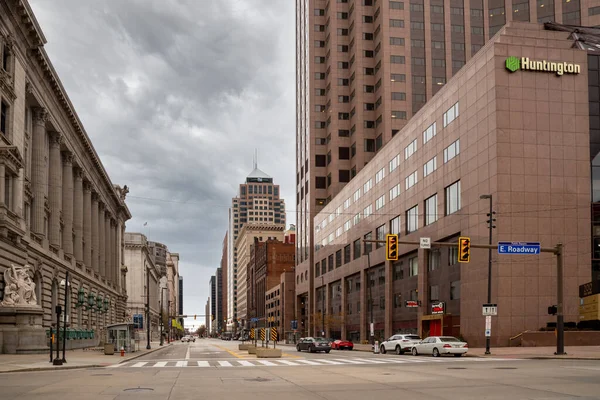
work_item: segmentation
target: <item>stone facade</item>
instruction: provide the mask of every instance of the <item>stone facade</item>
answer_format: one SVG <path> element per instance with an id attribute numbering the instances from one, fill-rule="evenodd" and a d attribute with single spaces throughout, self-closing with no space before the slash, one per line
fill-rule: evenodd
<path id="1" fill-rule="evenodd" d="M 179 308 L 179 253 L 171 253 L 166 249 L 166 287 L 167 287 L 165 295 L 167 299 L 168 314 L 171 318 L 175 318 L 178 314 Z M 175 329 L 171 329 L 171 337 L 176 339 L 180 334 Z"/>
<path id="2" fill-rule="evenodd" d="M 266 313 L 267 319 L 271 321 L 269 326 L 273 326 L 278 329 L 279 337 L 279 341 L 294 342 L 294 332 L 291 328 L 291 323 L 295 318 L 295 305 L 294 301 L 295 295 L 295 280 L 293 271 L 287 271 L 280 274 L 279 283 L 267 291 L 265 295 Z"/>
<path id="3" fill-rule="evenodd" d="M 125 222 L 132 217 L 124 201 L 129 189 L 113 185 L 78 117 L 44 49 L 46 41 L 27 1 L 0 1 L 0 48 L 7 62 L 0 69 L 0 97 L 2 104 L 2 130 L 0 137 L 0 273 L 12 263 L 32 265 L 38 300 L 43 309 L 43 327 L 53 324 L 53 307 L 64 302 L 64 289 L 58 286 L 68 270 L 71 278 L 68 313 L 71 326 L 89 328 L 102 331 L 106 324 L 124 321 L 127 296 L 125 280 L 126 269 L 122 264 Z M 84 306 L 76 306 L 80 289 L 84 291 L 87 303 L 89 295 L 109 301 L 108 311 L 104 313 Z"/>
<path id="4" fill-rule="evenodd" d="M 149 282 L 149 296 L 151 340 L 156 341 L 160 340 L 160 328 L 159 323 L 160 319 L 161 279 L 166 273 L 166 269 L 161 268 L 159 264 L 155 263 L 156 257 L 152 257 L 146 236 L 140 233 L 127 233 L 125 235 L 125 242 L 124 261 L 128 268 L 127 291 L 128 296 L 127 307 L 131 314 L 140 314 L 144 315 L 144 328 L 140 333 L 140 337 L 146 337 L 147 331 L 147 318 L 145 310 L 147 295 L 147 287 Z"/>

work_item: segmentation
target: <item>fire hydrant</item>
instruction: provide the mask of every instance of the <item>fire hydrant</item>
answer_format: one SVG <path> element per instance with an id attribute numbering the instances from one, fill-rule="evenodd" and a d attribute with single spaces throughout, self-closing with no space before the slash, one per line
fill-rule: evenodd
<path id="1" fill-rule="evenodd" d="M 123 347 L 121 347 L 120 351 L 121 357 L 124 357 L 125 351 Z"/>

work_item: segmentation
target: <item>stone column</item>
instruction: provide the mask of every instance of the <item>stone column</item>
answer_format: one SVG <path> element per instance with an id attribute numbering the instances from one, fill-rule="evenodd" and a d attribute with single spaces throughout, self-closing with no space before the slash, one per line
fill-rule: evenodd
<path id="1" fill-rule="evenodd" d="M 115 261 L 115 225 L 114 221 L 111 217 L 109 220 L 109 238 L 110 248 L 109 246 L 111 265 L 111 274 L 112 282 L 116 284 L 117 279 Z"/>
<path id="2" fill-rule="evenodd" d="M 60 147 L 62 139 L 62 134 L 53 131 L 50 135 L 50 151 L 49 149 L 50 175 L 48 192 L 48 199 L 50 208 L 49 231 L 49 241 L 51 245 L 58 249 L 60 246 L 60 219 L 62 208 L 62 190 L 63 173 L 62 169 Z"/>
<path id="3" fill-rule="evenodd" d="M 63 235 L 63 247 L 64 253 L 73 256 L 73 208 L 73 168 L 72 164 L 73 160 L 73 154 L 66 151 L 62 153 L 63 157 L 63 173 L 62 196 Z"/>
<path id="4" fill-rule="evenodd" d="M 83 263 L 83 169 L 76 167 L 74 173 L 75 173 L 74 186 L 74 199 L 73 208 L 74 212 L 73 217 L 74 243 L 74 255 L 77 262 Z"/>
<path id="5" fill-rule="evenodd" d="M 45 125 L 48 120 L 48 114 L 45 108 L 33 108 L 32 167 L 32 188 L 33 198 L 31 228 L 34 233 L 44 235 L 45 213 L 45 200 L 48 188 L 47 169 L 46 129 Z"/>
<path id="6" fill-rule="evenodd" d="M 360 270 L 360 280 L 361 284 L 360 289 L 360 341 L 368 340 L 370 332 L 368 330 L 367 325 L 369 320 L 367 317 L 369 314 L 367 299 L 368 288 L 367 285 L 369 284 L 368 279 L 368 274 L 366 273 L 366 269 Z"/>
<path id="7" fill-rule="evenodd" d="M 93 269 L 92 258 L 92 230 L 91 221 L 92 217 L 91 210 L 91 197 L 92 193 L 91 185 L 89 181 L 85 181 L 83 189 L 83 228 L 84 250 L 83 259 L 85 264 L 88 269 Z"/>
<path id="8" fill-rule="evenodd" d="M 347 340 L 347 335 L 346 337 L 347 329 L 346 327 L 348 319 L 347 295 L 347 278 L 341 278 L 341 298 L 342 310 L 341 333 L 341 340 Z"/>
<path id="9" fill-rule="evenodd" d="M 0 203 L 1 203 L 5 204 L 8 209 L 9 205 L 5 202 L 6 193 L 5 180 L 5 175 L 6 171 L 5 166 L 4 164 L 0 164 Z"/>
<path id="10" fill-rule="evenodd" d="M 123 278 L 121 270 L 121 266 L 123 263 L 123 237 L 124 227 L 122 221 L 118 219 L 117 226 L 117 237 L 116 241 L 117 251 L 117 274 L 118 278 L 117 283 L 119 289 L 125 287 L 125 283 L 123 282 Z"/>
<path id="11" fill-rule="evenodd" d="M 104 229 L 105 227 L 104 236 L 105 249 L 104 256 L 106 264 L 106 271 L 107 281 L 113 283 L 113 274 L 111 254 L 111 250 L 112 246 L 110 240 L 110 215 L 108 211 L 106 211 L 104 217 Z"/>
<path id="12" fill-rule="evenodd" d="M 105 217 L 104 219 L 105 211 L 105 207 L 103 203 L 99 203 L 98 218 L 98 236 L 99 240 L 98 253 L 98 259 L 100 275 L 106 279 L 107 274 L 106 270 L 105 249 Z"/>
<path id="13" fill-rule="evenodd" d="M 99 254 L 98 219 L 98 197 L 97 193 L 93 192 L 91 194 L 91 254 L 92 259 L 91 260 L 93 270 L 97 273 L 100 274 L 98 254 Z"/>

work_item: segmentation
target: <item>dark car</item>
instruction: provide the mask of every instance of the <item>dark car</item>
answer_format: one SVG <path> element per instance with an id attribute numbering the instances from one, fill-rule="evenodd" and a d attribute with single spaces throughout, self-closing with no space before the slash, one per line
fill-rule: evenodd
<path id="1" fill-rule="evenodd" d="M 305 350 L 311 353 L 324 351 L 322 352 L 330 353 L 331 349 L 330 342 L 326 339 L 321 338 L 317 338 L 307 337 L 309 338 L 304 338 L 298 343 L 296 347 L 298 352 Z"/>

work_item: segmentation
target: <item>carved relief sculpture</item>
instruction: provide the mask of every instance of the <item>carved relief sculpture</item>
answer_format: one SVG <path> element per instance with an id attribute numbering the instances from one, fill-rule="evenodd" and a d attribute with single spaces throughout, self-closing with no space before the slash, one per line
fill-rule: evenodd
<path id="1" fill-rule="evenodd" d="M 37 306 L 37 298 L 35 292 L 35 284 L 30 277 L 29 272 L 31 267 L 28 265 L 21 267 L 11 263 L 11 268 L 5 270 L 4 275 L 5 285 L 5 292 L 3 300 L 0 304 L 2 306 Z"/>

